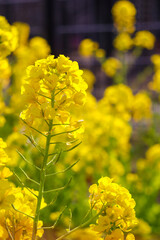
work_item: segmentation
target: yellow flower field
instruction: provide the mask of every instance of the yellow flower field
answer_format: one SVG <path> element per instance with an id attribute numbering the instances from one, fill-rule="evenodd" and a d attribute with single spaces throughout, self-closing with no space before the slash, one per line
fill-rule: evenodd
<path id="1" fill-rule="evenodd" d="M 136 9 L 133 3 L 127 0 L 117 0 L 111 9 L 116 34 L 113 43 L 114 50 L 112 56 L 108 56 L 105 50 L 101 48 L 100 44 L 89 38 L 83 39 L 80 43 L 76 54 L 84 61 L 94 60 L 98 63 L 99 71 L 106 79 L 108 85 L 104 90 L 103 96 L 99 99 L 96 98 L 94 92 L 99 79 L 92 69 L 81 68 L 76 60 L 62 54 L 55 56 L 48 43 L 44 38 L 37 36 L 30 38 L 30 28 L 28 24 L 19 22 L 10 25 L 4 16 L 0 16 L 0 170 L 0 240 L 61 240 L 158 240 L 160 236 L 160 113 L 160 53 L 150 54 L 150 65 L 135 74 L 133 83 L 129 81 L 130 72 L 143 52 L 154 49 L 156 38 L 152 33 L 146 30 L 136 31 Z"/>

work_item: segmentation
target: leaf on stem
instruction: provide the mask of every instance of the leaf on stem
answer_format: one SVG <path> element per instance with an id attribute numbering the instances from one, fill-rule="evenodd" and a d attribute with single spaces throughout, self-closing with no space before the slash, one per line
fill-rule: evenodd
<path id="1" fill-rule="evenodd" d="M 70 183 L 72 179 L 72 177 L 71 177 L 68 182 L 67 184 L 62 187 L 57 188 L 49 190 L 44 191 L 42 192 L 46 194 L 47 193 L 51 193 L 52 192 L 64 190 L 66 188 L 67 188 Z"/>
<path id="2" fill-rule="evenodd" d="M 44 151 L 36 142 L 33 137 L 32 135 L 31 137 L 25 134 L 22 135 L 26 136 L 33 145 L 42 155 L 43 157 L 44 155 L 43 151 L 44 153 Z"/>
<path id="3" fill-rule="evenodd" d="M 49 174 L 46 174 L 46 177 L 53 176 L 55 175 L 64 173 L 69 170 L 79 162 L 79 160 L 76 161 L 72 164 L 63 170 L 61 171 Z"/>
<path id="4" fill-rule="evenodd" d="M 36 181 L 30 178 L 24 170 L 20 167 L 19 168 L 23 173 L 27 179 L 39 186 L 40 184 Z"/>
<path id="5" fill-rule="evenodd" d="M 48 137 L 46 135 L 35 128 L 31 126 L 26 122 L 22 119 L 21 119 L 28 127 L 34 130 L 40 134 L 45 137 Z"/>
<path id="6" fill-rule="evenodd" d="M 62 134 L 71 133 L 76 131 L 81 128 L 79 127 L 75 129 L 74 130 L 66 131 L 58 133 L 51 135 L 51 137 L 57 136 Z"/>
<path id="7" fill-rule="evenodd" d="M 14 175 L 15 177 L 16 175 L 16 177 L 23 187 L 24 187 L 37 198 L 39 197 L 26 186 L 25 185 L 21 180 L 17 174 L 13 171 L 12 171 Z"/>
<path id="8" fill-rule="evenodd" d="M 17 152 L 24 161 L 30 165 L 35 167 L 36 169 L 40 171 L 41 169 L 26 159 L 22 153 L 21 153 L 17 150 L 16 149 Z"/>
<path id="9" fill-rule="evenodd" d="M 57 162 L 58 162 L 60 158 L 62 153 L 62 149 L 61 148 L 60 152 L 55 154 L 55 155 L 47 164 L 46 171 L 51 165 L 52 162 L 54 166 Z M 56 156 L 58 155 L 58 157 Z M 56 158 L 57 157 L 57 160 Z"/>
<path id="10" fill-rule="evenodd" d="M 48 204 L 46 204 L 48 205 L 44 207 L 39 210 L 42 210 L 48 207 L 53 205 L 56 201 L 58 196 L 58 192 L 56 196 L 55 198 L 56 199 L 54 199 Z"/>
<path id="11" fill-rule="evenodd" d="M 34 216 L 31 216 L 15 208 L 15 207 L 12 203 L 11 205 L 15 211 L 16 211 L 23 214 L 24 215 L 32 219 L 34 219 Z"/>

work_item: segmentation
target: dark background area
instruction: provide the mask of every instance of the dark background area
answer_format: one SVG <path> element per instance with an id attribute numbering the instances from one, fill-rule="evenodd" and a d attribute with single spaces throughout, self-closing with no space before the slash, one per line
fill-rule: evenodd
<path id="1" fill-rule="evenodd" d="M 100 47 L 105 48 L 109 56 L 112 49 L 112 42 L 114 35 L 114 30 L 112 22 L 111 9 L 113 5 L 116 1 L 114 0 L 0 0 L 0 14 L 5 16 L 11 24 L 16 21 L 27 22 L 31 28 L 31 36 L 35 36 L 38 35 L 46 38 L 51 45 L 53 54 L 63 53 L 68 55 L 78 47 L 80 41 L 85 38 L 90 38 L 100 43 Z M 159 45 L 160 31 L 160 0 L 134 0 L 133 2 L 137 9 L 137 30 L 149 30 L 155 34 L 157 38 L 156 48 L 160 49 Z"/>

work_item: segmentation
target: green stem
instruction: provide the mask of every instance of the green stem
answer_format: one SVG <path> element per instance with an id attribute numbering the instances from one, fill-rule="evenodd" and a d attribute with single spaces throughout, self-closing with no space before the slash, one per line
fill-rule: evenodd
<path id="1" fill-rule="evenodd" d="M 32 240 L 36 240 L 37 228 L 39 219 L 41 203 L 43 196 L 44 187 L 45 181 L 45 172 L 48 158 L 49 152 L 50 143 L 51 139 L 51 133 L 53 122 L 53 120 L 50 120 L 49 127 L 48 136 L 47 136 L 45 152 L 43 161 L 41 169 L 40 178 L 40 182 L 38 198 L 37 203 L 35 215 L 33 226 Z"/>
<path id="2" fill-rule="evenodd" d="M 37 229 L 38 225 L 39 218 L 41 205 L 42 200 L 44 191 L 45 180 L 46 170 L 47 162 L 49 155 L 49 149 L 52 136 L 52 133 L 51 133 L 53 125 L 53 120 L 51 120 L 50 119 L 48 127 L 49 125 L 48 135 L 46 137 L 46 144 L 44 156 L 43 161 L 41 168 L 40 175 L 40 181 L 39 192 L 38 196 L 37 203 L 33 225 L 32 240 L 36 240 Z M 51 103 L 51 107 L 54 108 L 54 90 L 52 93 Z"/>

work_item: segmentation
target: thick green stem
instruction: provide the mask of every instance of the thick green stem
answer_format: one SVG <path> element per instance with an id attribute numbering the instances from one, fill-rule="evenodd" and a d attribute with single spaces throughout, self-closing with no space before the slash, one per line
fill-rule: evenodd
<path id="1" fill-rule="evenodd" d="M 50 143 L 51 139 L 51 133 L 53 121 L 51 119 L 49 126 L 49 130 L 46 142 L 46 145 L 44 157 L 41 169 L 40 178 L 39 194 L 38 197 L 36 210 L 35 215 L 33 226 L 33 229 L 32 240 L 35 240 L 36 238 L 37 229 L 39 217 L 40 211 L 41 203 L 43 196 L 44 187 L 45 179 L 45 171 L 48 158 L 49 152 Z"/>

